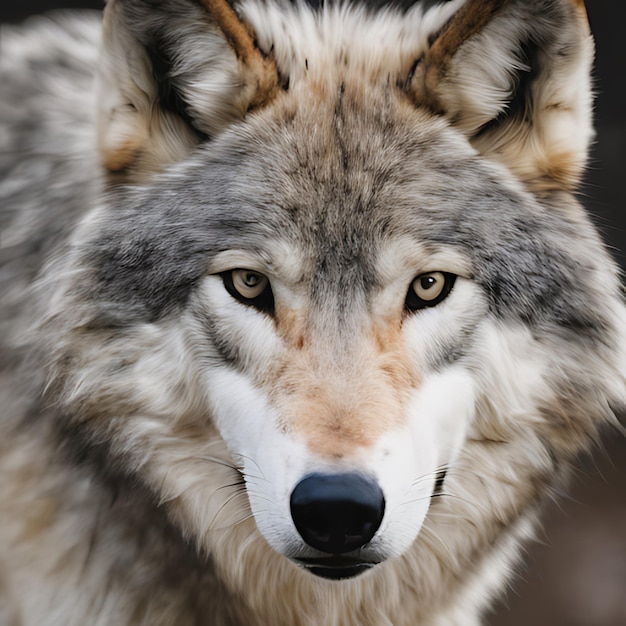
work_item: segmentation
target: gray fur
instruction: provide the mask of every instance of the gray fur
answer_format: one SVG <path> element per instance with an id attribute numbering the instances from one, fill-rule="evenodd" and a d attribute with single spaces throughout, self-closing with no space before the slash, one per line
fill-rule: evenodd
<path id="1" fill-rule="evenodd" d="M 193 127 L 185 158 L 144 168 L 141 155 L 125 170 L 106 172 L 99 161 L 94 97 L 100 24 L 98 15 L 58 16 L 6 31 L 12 56 L 4 65 L 0 107 L 0 186 L 2 239 L 0 251 L 0 395 L 3 414 L 0 466 L 10 477 L 0 491 L 1 539 L 11 557 L 0 554 L 0 602 L 10 607 L 9 619 L 35 621 L 43 614 L 50 624 L 106 623 L 172 625 L 284 623 L 474 625 L 502 584 L 546 497 L 565 477 L 572 461 L 614 417 L 610 408 L 624 403 L 624 306 L 616 267 L 575 195 L 558 184 L 538 189 L 508 163 L 476 148 L 446 114 L 416 102 L 397 76 L 363 78 L 346 60 L 327 70 L 305 99 L 286 81 L 276 100 L 242 116 L 234 104 L 229 119 L 200 120 L 191 87 L 204 64 L 185 66 L 188 45 L 222 36 L 197 4 L 185 26 L 188 37 L 180 47 L 169 19 L 184 12 L 187 2 L 150 3 L 114 1 L 107 10 L 121 6 L 131 45 L 139 45 L 150 61 L 150 76 L 133 74 L 133 80 L 158 80 L 152 109 Z M 288 286 L 306 302 L 303 327 L 326 351 L 309 367 L 322 381 L 325 365 L 356 375 L 371 354 L 357 344 L 389 280 L 380 268 L 390 248 L 408 240 L 412 249 L 464 261 L 472 302 L 458 300 L 463 322 L 442 330 L 440 343 L 426 348 L 420 378 L 462 369 L 476 380 L 475 414 L 456 465 L 447 466 L 445 487 L 438 483 L 423 531 L 408 551 L 351 583 L 319 583 L 268 546 L 256 526 L 247 497 L 265 475 L 247 472 L 220 434 L 207 380 L 218 372 L 236 372 L 257 390 L 283 370 L 246 351 L 206 300 L 212 263 L 224 252 L 237 249 L 280 269 L 283 249 L 296 250 L 299 274 Z M 47 582 L 40 606 L 32 610 L 16 582 L 7 584 L 14 563 L 25 571 L 31 568 Z M 500 361 L 516 364 L 513 345 L 535 358 L 543 380 L 526 384 L 499 372 Z M 256 327 L 271 336 L 282 323 L 262 313 Z M 409 326 L 412 313 L 402 311 L 395 326 Z M 165 123 L 149 139 L 172 131 Z M 385 377 L 403 377 L 388 365 Z M 193 76 L 175 74 L 184 65 Z M 493 352 L 505 343 L 510 353 Z"/>
<path id="2" fill-rule="evenodd" d="M 590 333 L 594 339 L 605 330 L 600 294 L 594 295 L 594 273 L 613 265 L 588 220 L 573 200 L 555 192 L 540 204 L 526 194 L 509 189 L 480 159 L 468 154 L 449 165 L 442 156 L 450 150 L 444 139 L 413 134 L 395 122 L 391 104 L 364 111 L 338 97 L 335 109 L 336 141 L 323 162 L 318 159 L 311 114 L 305 111 L 285 124 L 259 119 L 255 129 L 239 136 L 236 127 L 199 152 L 191 161 L 144 190 L 131 192 L 116 202 L 120 206 L 93 242 L 84 244 L 85 263 L 95 270 L 94 289 L 103 305 L 119 303 L 121 311 L 144 310 L 143 320 L 153 319 L 185 303 L 195 283 L 205 274 L 211 256 L 225 249 L 240 248 L 264 252 L 264 242 L 275 242 L 275 232 L 306 253 L 314 268 L 315 281 L 310 288 L 314 299 L 334 301 L 333 310 L 343 310 L 371 281 L 376 253 L 371 244 L 399 232 L 421 241 L 460 248 L 472 260 L 477 283 L 484 289 L 494 316 L 515 319 L 553 333 L 557 327 L 572 340 L 584 342 Z M 279 155 L 290 136 L 312 137 L 293 154 Z M 241 190 L 240 180 L 247 180 L 250 186 Z M 369 137 L 367 147 L 360 143 L 363 136 Z M 373 170 L 365 179 L 363 170 Z M 376 160 L 372 165 L 372 143 Z"/>

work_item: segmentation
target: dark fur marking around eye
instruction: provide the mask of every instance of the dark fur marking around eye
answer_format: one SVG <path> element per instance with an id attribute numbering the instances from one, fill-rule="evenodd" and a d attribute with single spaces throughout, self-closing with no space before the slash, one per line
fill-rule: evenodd
<path id="1" fill-rule="evenodd" d="M 454 286 L 457 277 L 453 274 L 445 272 L 434 272 L 416 277 L 409 288 L 405 301 L 405 309 L 409 312 L 416 312 L 426 308 L 437 306 L 441 302 L 448 297 Z M 434 274 L 438 274 L 443 277 L 444 283 L 441 291 L 437 296 L 430 300 L 421 298 L 416 292 L 413 287 L 414 282 L 422 278 L 427 277 Z"/>
<path id="2" fill-rule="evenodd" d="M 274 298 L 270 283 L 267 281 L 267 286 L 260 295 L 250 298 L 244 296 L 236 287 L 233 281 L 233 271 L 222 272 L 221 275 L 225 288 L 232 297 L 243 304 L 254 308 L 273 317 L 275 311 Z"/>

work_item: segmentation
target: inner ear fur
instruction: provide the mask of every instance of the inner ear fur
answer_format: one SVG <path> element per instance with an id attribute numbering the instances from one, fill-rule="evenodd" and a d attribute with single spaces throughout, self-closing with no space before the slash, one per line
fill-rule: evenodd
<path id="1" fill-rule="evenodd" d="M 256 49 L 252 38 L 225 0 L 168 0 L 156 3 L 145 0 L 108 0 L 104 11 L 103 38 L 99 76 L 98 140 L 103 167 L 125 180 L 140 180 L 183 158 L 202 140 L 216 135 L 234 121 L 243 117 L 250 108 L 261 105 L 273 95 L 277 85 L 275 66 Z"/>
<path id="2" fill-rule="evenodd" d="M 435 38 L 426 54 L 417 64 L 409 83 L 409 91 L 415 103 L 447 117 L 453 125 L 466 134 L 480 153 L 504 164 L 525 184 L 535 190 L 558 188 L 572 190 L 578 185 L 586 163 L 588 147 L 593 138 L 592 121 L 592 99 L 590 78 L 594 48 L 583 0 L 468 0 Z"/>

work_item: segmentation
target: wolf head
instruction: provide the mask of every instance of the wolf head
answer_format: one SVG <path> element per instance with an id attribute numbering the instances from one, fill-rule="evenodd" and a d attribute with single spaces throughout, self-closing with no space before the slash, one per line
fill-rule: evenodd
<path id="1" fill-rule="evenodd" d="M 625 312 L 615 268 L 574 194 L 584 166 L 591 132 L 589 76 L 592 44 L 582 2 L 575 0 L 470 0 L 379 11 L 336 3 L 315 9 L 305 4 L 242 2 L 233 9 L 215 2 L 110 0 L 105 11 L 98 137 L 108 188 L 99 206 L 85 217 L 68 251 L 48 272 L 56 290 L 47 303 L 46 327 L 49 388 L 68 428 L 80 429 L 87 449 L 105 450 L 106 465 L 145 484 L 174 524 L 212 558 L 233 588 L 250 587 L 250 571 L 262 566 L 268 576 L 255 579 L 258 606 L 295 584 L 313 606 L 320 592 L 357 594 L 358 587 L 316 579 L 359 576 L 382 608 L 408 585 L 418 613 L 456 588 L 480 605 L 468 582 L 483 577 L 495 588 L 546 491 L 625 401 Z"/>

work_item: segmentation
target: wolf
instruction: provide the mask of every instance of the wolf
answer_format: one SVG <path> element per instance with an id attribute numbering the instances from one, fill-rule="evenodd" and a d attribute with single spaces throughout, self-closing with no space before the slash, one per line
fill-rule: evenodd
<path id="1" fill-rule="evenodd" d="M 393 4 L 264 0 L 109 0 L 103 13 L 54 13 L 2 31 L 1 168 L 1 255 L 0 622 L 8 625 L 365 625 L 476 626 L 502 591 L 533 534 L 543 504 L 562 489 L 577 458 L 594 445 L 604 428 L 617 427 L 626 402 L 626 312 L 618 271 L 576 194 L 593 136 L 591 70 L 594 46 L 582 0 L 460 0 Z"/>

